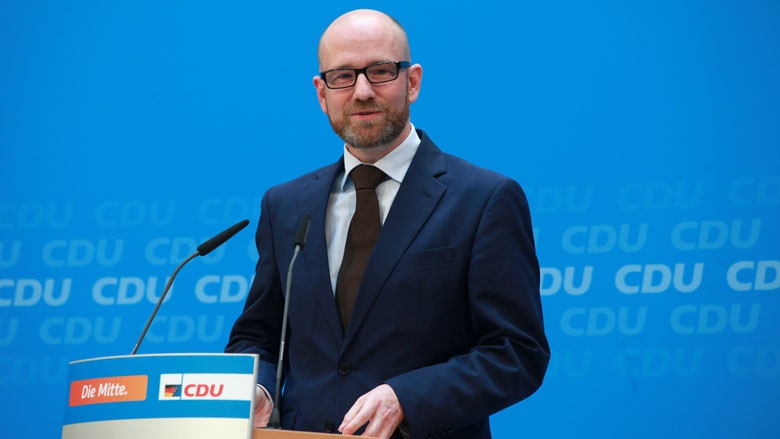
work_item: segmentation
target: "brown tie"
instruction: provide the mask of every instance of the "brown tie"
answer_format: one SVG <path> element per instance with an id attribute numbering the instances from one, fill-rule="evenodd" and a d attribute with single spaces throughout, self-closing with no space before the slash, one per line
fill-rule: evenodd
<path id="1" fill-rule="evenodd" d="M 350 172 L 356 191 L 356 209 L 349 226 L 343 258 L 336 283 L 336 301 L 342 324 L 342 329 L 346 332 L 361 282 L 368 260 L 381 228 L 378 199 L 375 190 L 376 186 L 384 180 L 386 174 L 376 167 L 367 165 L 359 165 Z"/>

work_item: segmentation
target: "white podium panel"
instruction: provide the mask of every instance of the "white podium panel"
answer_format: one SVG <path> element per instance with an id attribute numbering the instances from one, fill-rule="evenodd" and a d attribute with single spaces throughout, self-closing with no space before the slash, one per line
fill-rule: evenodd
<path id="1" fill-rule="evenodd" d="M 69 396 L 65 411 L 62 439 L 88 439 L 99 438 L 128 439 L 132 438 L 157 439 L 176 437 L 195 439 L 220 437 L 251 438 L 257 366 L 257 357 L 253 355 L 225 354 L 157 354 L 99 358 L 70 362 L 68 370 Z"/>

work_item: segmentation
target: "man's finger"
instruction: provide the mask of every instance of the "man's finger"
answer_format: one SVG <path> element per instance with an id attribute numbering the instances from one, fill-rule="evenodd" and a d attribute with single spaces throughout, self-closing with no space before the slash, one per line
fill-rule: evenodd
<path id="1" fill-rule="evenodd" d="M 368 422 L 368 426 L 363 435 L 379 438 L 389 438 L 403 419 L 403 411 L 394 392 L 390 386 L 383 384 L 364 395 L 360 397 L 347 413 L 339 429 L 342 434 L 352 434 Z"/>
<path id="2" fill-rule="evenodd" d="M 350 409 L 345 416 L 338 430 L 343 434 L 348 435 L 352 434 L 356 431 L 363 425 L 370 420 L 370 418 L 372 411 L 365 403 L 370 399 L 365 395 L 356 401 L 356 402 Z"/>
<path id="3" fill-rule="evenodd" d="M 273 410 L 273 405 L 263 390 L 258 387 L 256 389 L 255 406 L 253 426 L 255 428 L 262 428 L 266 427 L 270 418 L 270 415 Z"/>

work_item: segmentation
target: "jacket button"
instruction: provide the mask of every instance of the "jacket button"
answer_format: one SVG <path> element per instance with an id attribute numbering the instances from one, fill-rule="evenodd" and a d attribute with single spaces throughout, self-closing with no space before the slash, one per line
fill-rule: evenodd
<path id="1" fill-rule="evenodd" d="M 335 431 L 334 424 L 330 421 L 325 421 L 324 424 L 324 428 L 325 432 L 330 433 L 335 433 Z"/>
<path id="2" fill-rule="evenodd" d="M 338 369 L 338 373 L 341 375 L 347 375 L 351 372 L 351 368 L 350 364 L 346 362 L 343 362 L 339 364 Z"/>

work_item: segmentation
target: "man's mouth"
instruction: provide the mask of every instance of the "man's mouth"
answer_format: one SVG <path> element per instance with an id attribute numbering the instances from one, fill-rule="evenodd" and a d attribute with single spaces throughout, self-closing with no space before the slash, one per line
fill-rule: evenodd
<path id="1" fill-rule="evenodd" d="M 381 112 L 377 110 L 366 110 L 362 111 L 353 112 L 351 116 L 361 119 L 365 119 L 372 118 L 380 114 L 381 114 Z"/>

